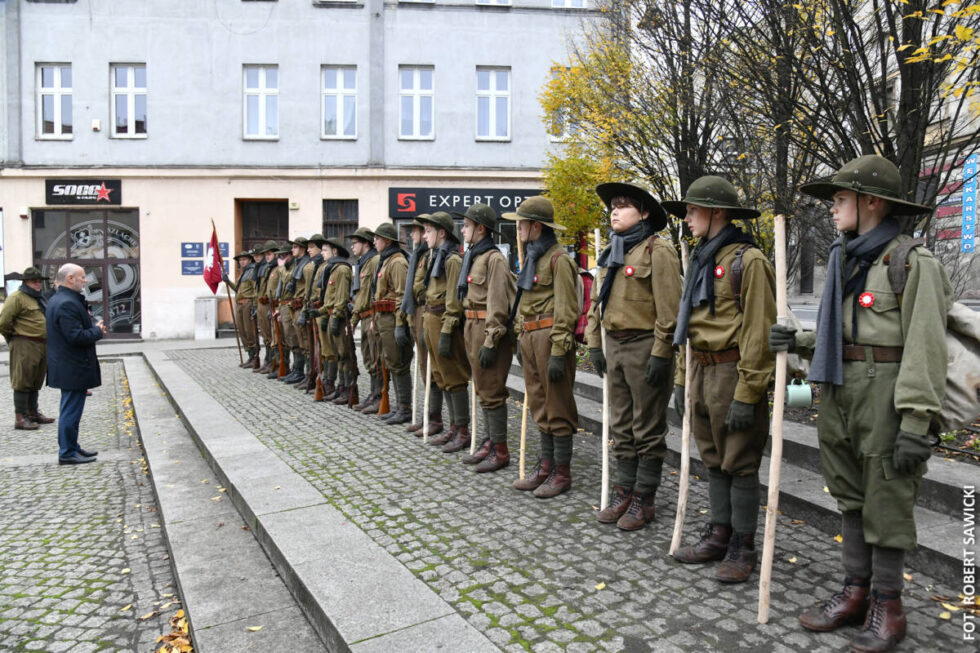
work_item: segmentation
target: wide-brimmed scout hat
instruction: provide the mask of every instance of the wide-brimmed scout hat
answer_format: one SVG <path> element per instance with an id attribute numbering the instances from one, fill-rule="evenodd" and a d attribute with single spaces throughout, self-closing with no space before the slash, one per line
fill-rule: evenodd
<path id="1" fill-rule="evenodd" d="M 535 196 L 526 199 L 518 206 L 516 212 L 502 214 L 503 219 L 514 221 L 527 220 L 539 222 L 554 229 L 564 231 L 565 227 L 559 224 L 554 221 L 554 211 L 552 203 L 547 197 L 541 196 Z"/>
<path id="2" fill-rule="evenodd" d="M 346 235 L 347 238 L 356 238 L 373 245 L 373 235 L 371 231 L 366 227 L 360 227 L 354 232 Z"/>
<path id="3" fill-rule="evenodd" d="M 445 229 L 447 237 L 452 239 L 458 243 L 460 239 L 455 232 L 455 223 L 452 217 L 448 212 L 440 211 L 429 215 L 420 215 L 415 219 L 424 224 L 429 224 L 439 229 Z"/>
<path id="4" fill-rule="evenodd" d="M 256 247 L 255 251 L 259 253 L 266 254 L 265 253 L 277 251 L 279 247 L 275 241 L 271 240 L 267 240 L 262 246 Z"/>
<path id="5" fill-rule="evenodd" d="M 932 212 L 932 208 L 905 200 L 899 171 L 896 165 L 887 159 L 878 155 L 865 155 L 850 161 L 840 168 L 829 181 L 816 181 L 803 184 L 799 187 L 800 192 L 822 200 L 832 201 L 835 193 L 842 190 L 851 191 L 884 199 L 892 203 L 891 215 L 913 215 Z"/>
<path id="6" fill-rule="evenodd" d="M 754 219 L 759 217 L 760 212 L 740 205 L 737 192 L 731 182 L 719 176 L 709 175 L 700 177 L 691 183 L 684 198 L 680 200 L 662 202 L 662 206 L 673 215 L 683 218 L 686 214 L 686 205 L 693 205 L 706 208 L 716 209 L 725 209 L 729 217 L 736 219 Z"/>
<path id="7" fill-rule="evenodd" d="M 500 233 L 498 226 L 499 219 L 495 211 L 488 205 L 481 203 L 475 203 L 466 209 L 466 213 L 453 212 L 453 215 L 461 219 L 465 218 L 483 226 L 493 233 Z"/>
<path id="8" fill-rule="evenodd" d="M 234 259 L 238 259 L 245 258 L 251 259 L 254 250 L 244 250 L 237 253 L 234 257 Z"/>
<path id="9" fill-rule="evenodd" d="M 427 218 L 431 215 L 427 213 L 423 213 L 418 215 L 414 218 L 413 222 L 408 225 L 409 228 L 413 228 L 416 227 L 425 229 L 424 228 L 425 225 L 421 218 Z"/>
<path id="10" fill-rule="evenodd" d="M 609 182 L 600 184 L 595 188 L 596 192 L 607 208 L 611 210 L 610 202 L 617 197 L 627 197 L 639 203 L 641 211 L 648 211 L 648 218 L 654 230 L 659 231 L 666 226 L 668 217 L 665 210 L 644 185 L 632 182 Z"/>
<path id="11" fill-rule="evenodd" d="M 291 254 L 291 242 L 287 240 L 280 245 L 278 247 L 276 251 L 277 255 L 284 255 Z"/>
<path id="12" fill-rule="evenodd" d="M 350 252 L 347 247 L 344 243 L 342 239 L 338 238 L 326 238 L 325 243 L 330 245 L 335 248 L 339 250 L 339 255 L 346 257 L 350 257 Z"/>
<path id="13" fill-rule="evenodd" d="M 369 233 L 372 238 L 377 237 L 383 238 L 398 244 L 404 244 L 398 237 L 398 230 L 392 223 L 388 222 L 381 224 L 373 230 L 369 230 Z"/>
<path id="14" fill-rule="evenodd" d="M 21 277 L 22 281 L 41 280 L 46 280 L 49 278 L 44 276 L 38 268 L 33 266 L 30 266 L 25 269 Z"/>
<path id="15" fill-rule="evenodd" d="M 320 233 L 317 233 L 310 236 L 307 240 L 307 244 L 313 243 L 317 245 L 322 248 L 322 245 L 326 242 L 326 238 Z"/>

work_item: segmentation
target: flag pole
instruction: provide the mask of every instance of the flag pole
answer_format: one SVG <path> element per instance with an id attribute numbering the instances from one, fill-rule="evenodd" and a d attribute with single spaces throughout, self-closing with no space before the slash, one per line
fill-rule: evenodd
<path id="1" fill-rule="evenodd" d="M 230 293 L 230 288 L 226 282 L 225 285 L 227 297 L 232 316 L 233 326 L 241 365 L 244 364 L 244 360 L 242 352 L 234 305 Z M 220 266 L 223 274 L 224 274 L 224 262 L 220 252 L 220 246 L 217 251 Z M 216 237 L 216 228 L 212 218 L 211 220 L 213 231 Z"/>

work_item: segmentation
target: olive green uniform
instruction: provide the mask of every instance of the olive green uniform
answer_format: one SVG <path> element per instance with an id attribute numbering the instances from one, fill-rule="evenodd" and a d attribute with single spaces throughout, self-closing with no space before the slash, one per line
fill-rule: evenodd
<path id="1" fill-rule="evenodd" d="M 514 345 L 513 335 L 508 328 L 509 312 L 514 300 L 516 291 L 515 277 L 509 268 L 508 261 L 498 249 L 494 248 L 473 260 L 470 268 L 467 291 L 462 303 L 465 317 L 464 338 L 474 383 L 481 404 L 485 410 L 503 407 L 509 395 L 505 381 L 510 371 Z M 498 350 L 496 362 L 488 368 L 482 368 L 479 361 L 479 353 L 481 346 Z"/>
<path id="2" fill-rule="evenodd" d="M 396 325 L 408 328 L 408 319 L 400 307 L 407 276 L 408 262 L 403 253 L 396 253 L 387 258 L 376 274 L 373 308 L 374 329 L 378 337 L 385 367 L 392 376 L 408 375 L 411 356 L 411 346 L 407 347 L 405 352 L 395 342 L 394 333 Z"/>
<path id="3" fill-rule="evenodd" d="M 438 386 L 448 393 L 453 393 L 467 385 L 471 373 L 463 336 L 463 329 L 459 328 L 463 319 L 463 307 L 456 293 L 456 286 L 458 282 L 462 261 L 461 257 L 455 252 L 445 257 L 442 275 L 438 278 L 430 277 L 425 296 L 425 315 L 423 321 L 423 329 L 425 333 L 425 345 L 428 351 L 432 353 L 432 376 Z M 439 341 L 442 333 L 450 334 L 452 339 L 452 355 L 446 359 L 439 354 Z M 430 258 L 430 266 L 435 257 L 434 253 Z"/>
<path id="4" fill-rule="evenodd" d="M 46 375 L 46 322 L 44 313 L 38 300 L 19 289 L 7 298 L 0 312 L 0 332 L 9 344 L 10 385 L 14 392 L 15 412 L 23 415 L 38 414 L 38 393 L 44 383 Z"/>
<path id="5" fill-rule="evenodd" d="M 252 317 L 252 312 L 256 305 L 255 301 L 257 297 L 257 285 L 255 279 L 256 264 L 250 263 L 242 269 L 237 283 L 227 283 L 236 293 L 236 315 L 243 346 L 250 352 L 257 347 L 257 335 Z"/>
<path id="6" fill-rule="evenodd" d="M 427 364 L 427 357 L 423 325 L 426 289 L 425 284 L 425 276 L 432 251 L 428 250 L 419 257 L 413 281 L 413 290 L 415 301 L 415 311 L 409 318 L 415 343 L 419 358 L 419 371 L 421 378 L 425 379 Z"/>
<path id="7" fill-rule="evenodd" d="M 352 328 L 361 323 L 361 335 L 360 344 L 362 361 L 365 368 L 373 381 L 372 387 L 377 386 L 380 393 L 380 372 L 378 344 L 376 334 L 372 328 L 373 322 L 372 293 L 372 281 L 376 275 L 379 262 L 379 256 L 375 255 L 358 267 L 357 272 L 360 285 L 353 299 L 353 313 L 351 317 Z"/>
<path id="8" fill-rule="evenodd" d="M 310 321 L 306 318 L 299 320 L 300 312 L 310 310 L 308 291 L 312 283 L 316 265 L 310 257 L 303 257 L 300 262 L 302 272 L 297 276 L 294 272 L 294 279 L 296 283 L 295 298 L 301 300 L 301 305 L 297 307 L 294 313 L 294 323 L 296 327 L 299 346 L 308 362 L 312 365 L 312 352 L 313 346 Z"/>
<path id="9" fill-rule="evenodd" d="M 352 276 L 351 266 L 346 263 L 337 263 L 331 270 L 326 282 L 326 288 L 324 294 L 323 305 L 319 311 L 320 321 L 325 321 L 329 324 L 329 319 L 339 319 L 343 324 L 340 335 L 334 336 L 327 333 L 326 341 L 330 351 L 337 363 L 339 376 L 341 385 L 348 387 L 354 382 L 356 367 L 355 355 L 351 348 L 345 319 L 347 314 Z"/>
<path id="10" fill-rule="evenodd" d="M 671 361 L 674 356 L 673 339 L 682 288 L 680 266 L 675 250 L 664 240 L 654 237 L 640 242 L 625 253 L 622 266 L 615 269 L 615 276 L 601 324 L 607 332 L 604 346 L 601 338 L 599 293 L 609 269 L 601 267 L 593 289 L 586 336 L 589 349 L 603 348 L 607 364 L 610 422 L 613 439 L 613 455 L 617 462 L 616 484 L 627 489 L 636 487 L 638 493 L 654 492 L 658 486 L 663 462 L 666 455 L 667 409 L 674 382 L 669 373 L 662 385 L 650 386 L 645 377 L 646 366 L 651 355 Z M 645 468 L 637 480 L 638 464 Z"/>
<path id="11" fill-rule="evenodd" d="M 274 339 L 273 331 L 270 319 L 271 311 L 269 297 L 269 281 L 272 276 L 272 272 L 276 269 L 276 263 L 274 259 L 273 262 L 266 265 L 257 281 L 257 291 L 256 295 L 257 307 L 257 321 L 262 340 L 267 350 L 267 361 L 271 353 L 271 349 Z"/>

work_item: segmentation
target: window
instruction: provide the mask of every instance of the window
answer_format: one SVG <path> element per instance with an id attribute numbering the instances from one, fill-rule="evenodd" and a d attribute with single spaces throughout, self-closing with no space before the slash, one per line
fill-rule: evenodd
<path id="1" fill-rule="evenodd" d="M 557 8 L 586 8 L 586 0 L 552 0 L 552 7 Z"/>
<path id="2" fill-rule="evenodd" d="M 244 123 L 244 139 L 253 139 L 276 140 L 279 134 L 278 129 L 278 68 L 274 66 L 246 65 L 244 69 L 244 101 L 243 105 Z"/>
<path id="3" fill-rule="evenodd" d="M 322 71 L 322 123 L 321 138 L 330 139 L 356 139 L 356 98 L 357 94 L 356 79 L 356 67 L 323 66 Z"/>
<path id="4" fill-rule="evenodd" d="M 111 66 L 112 91 L 112 136 L 119 138 L 145 138 L 147 133 L 147 88 L 145 64 L 119 64 Z"/>
<path id="5" fill-rule="evenodd" d="M 481 5 L 511 5 L 510 0 L 476 0 L 476 4 Z"/>
<path id="6" fill-rule="evenodd" d="M 42 64 L 37 66 L 36 79 L 37 134 L 38 138 L 71 140 L 73 132 L 72 105 L 72 73 L 70 64 Z"/>
<path id="7" fill-rule="evenodd" d="M 328 238 L 336 238 L 343 242 L 347 234 L 355 231 L 358 227 L 358 200 L 354 199 L 342 200 L 336 200 L 324 199 L 323 204 L 323 227 L 322 234 Z"/>
<path id="8" fill-rule="evenodd" d="M 433 111 L 434 93 L 434 69 L 430 67 L 400 67 L 399 71 L 400 85 L 400 120 L 399 137 L 405 139 L 422 139 L 431 140 L 434 136 Z"/>
<path id="9" fill-rule="evenodd" d="M 509 110 L 510 90 L 509 78 L 510 70 L 506 68 L 493 68 L 477 67 L 477 107 L 476 136 L 477 140 L 510 140 L 510 114 Z"/>

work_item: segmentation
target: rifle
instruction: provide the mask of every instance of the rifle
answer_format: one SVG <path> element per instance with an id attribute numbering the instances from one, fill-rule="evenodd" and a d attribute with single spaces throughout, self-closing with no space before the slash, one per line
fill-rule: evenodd
<path id="1" fill-rule="evenodd" d="M 319 317 L 315 317 L 313 329 L 314 337 L 314 353 L 316 360 L 316 375 L 315 382 L 314 401 L 322 401 L 325 394 L 325 389 L 322 380 L 322 341 L 319 335 Z"/>
<path id="2" fill-rule="evenodd" d="M 389 385 L 388 371 L 385 365 L 380 342 L 377 342 L 377 360 L 382 372 L 382 392 L 379 405 L 378 415 L 384 415 L 390 412 Z M 371 332 L 376 334 L 376 323 L 375 319 L 376 313 L 372 313 L 371 320 Z"/>
<path id="3" fill-rule="evenodd" d="M 353 333 L 353 327 L 351 323 L 349 312 L 346 307 L 336 310 L 342 310 L 344 315 L 350 362 L 353 370 L 350 382 L 348 397 L 348 408 L 360 403 L 358 390 L 357 379 L 359 372 L 357 361 L 355 343 Z"/>
<path id="4" fill-rule="evenodd" d="M 258 343 L 259 335 L 259 331 L 257 317 L 257 297 L 252 303 L 250 311 L 252 318 L 253 331 L 255 336 L 255 342 Z M 260 363 L 261 355 L 257 355 L 254 359 L 253 364 L 253 370 L 257 370 L 261 367 Z"/>
<path id="5" fill-rule="evenodd" d="M 274 308 L 273 306 L 273 314 L 271 317 L 275 330 L 277 340 L 279 357 L 277 375 L 277 379 L 286 376 L 288 373 L 288 369 L 285 362 L 283 346 L 284 338 L 279 320 L 276 316 L 278 306 L 278 302 Z"/>
<path id="6" fill-rule="evenodd" d="M 310 385 L 319 373 L 318 369 L 319 357 L 317 331 L 308 319 L 306 326 L 309 340 L 313 345 L 312 353 L 314 360 L 310 362 L 310 373 L 306 380 L 304 394 L 309 394 L 310 390 Z M 304 312 L 308 309 L 299 309 Z"/>

